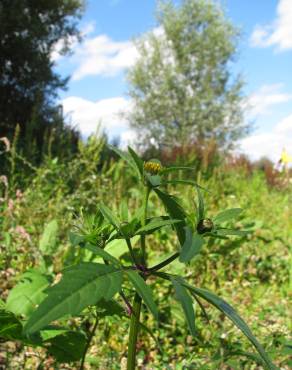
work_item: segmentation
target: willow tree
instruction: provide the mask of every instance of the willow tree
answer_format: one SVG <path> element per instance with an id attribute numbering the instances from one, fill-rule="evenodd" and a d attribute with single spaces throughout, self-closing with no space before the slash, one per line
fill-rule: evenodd
<path id="1" fill-rule="evenodd" d="M 139 132 L 138 138 L 145 144 L 154 139 L 156 143 L 167 145 L 189 144 L 195 141 L 214 138 L 220 146 L 229 146 L 246 132 L 247 128 L 242 119 L 242 82 L 239 76 L 235 76 L 232 72 L 232 63 L 236 57 L 239 34 L 238 30 L 227 18 L 222 9 L 217 3 L 207 0 L 184 0 L 178 7 L 168 0 L 159 3 L 157 14 L 158 27 L 154 31 L 135 41 L 139 56 L 134 66 L 128 71 L 129 93 L 133 103 L 133 108 L 128 117 L 132 127 Z"/>

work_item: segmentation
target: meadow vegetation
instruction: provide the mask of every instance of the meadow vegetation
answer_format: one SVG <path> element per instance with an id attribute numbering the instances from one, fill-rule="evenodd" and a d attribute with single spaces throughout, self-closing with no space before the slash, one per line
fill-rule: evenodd
<path id="1" fill-rule="evenodd" d="M 143 196 L 137 179 L 127 164 L 105 145 L 105 139 L 92 137 L 87 144 L 80 143 L 78 155 L 65 162 L 48 156 L 40 167 L 35 168 L 14 155 L 12 148 L 0 156 L 10 164 L 9 176 L 1 175 L 1 201 L 0 205 L 1 249 L 1 366 L 8 369 L 78 369 L 86 342 L 94 326 L 95 330 L 86 358 L 85 368 L 112 369 L 126 368 L 128 331 L 130 314 L 126 302 L 132 302 L 133 292 L 126 282 L 124 289 L 126 301 L 116 294 L 110 308 L 104 301 L 96 311 L 90 306 L 73 317 L 64 317 L 58 320 L 59 327 L 67 329 L 54 334 L 54 339 L 47 338 L 40 347 L 37 341 L 19 340 L 18 320 L 25 323 L 46 295 L 42 291 L 51 284 L 60 281 L 63 268 L 85 262 L 102 262 L 101 257 L 83 247 L 85 241 L 97 247 L 96 217 L 101 203 L 125 219 L 141 206 Z M 232 224 L 235 229 L 247 232 L 226 239 L 210 238 L 198 254 L 187 265 L 176 260 L 167 267 L 169 273 L 184 276 L 191 285 L 214 292 L 232 305 L 245 320 L 265 349 L 274 364 L 283 369 L 291 368 L 291 353 L 289 297 L 291 307 L 291 285 L 290 290 L 292 226 L 291 221 L 291 185 L 287 180 L 287 174 L 267 170 L 267 166 L 253 165 L 245 159 L 222 158 L 214 148 L 201 150 L 198 143 L 191 151 L 177 148 L 171 153 L 159 153 L 164 167 L 170 166 L 170 162 L 193 167 L 188 171 L 168 172 L 166 189 L 168 193 L 179 196 L 181 207 L 191 215 L 197 203 L 197 186 L 180 183 L 182 179 L 199 184 L 209 192 L 203 191 L 206 216 L 211 219 L 222 210 L 238 208 L 244 209 Z M 154 280 L 150 277 L 150 285 L 154 292 L 154 299 L 159 309 L 159 321 L 148 310 L 147 299 L 142 311 L 142 323 L 137 344 L 137 368 L 172 369 L 261 369 L 263 365 L 260 358 L 243 335 L 223 314 L 204 301 L 195 304 L 195 335 L 191 335 L 180 304 L 172 294 L 173 288 L 164 280 Z M 178 240 L 172 225 L 166 224 L 147 237 L 148 266 L 154 266 L 178 249 Z M 127 265 L 131 257 L 123 239 L 114 239 L 107 251 Z M 152 191 L 147 205 L 152 218 L 166 213 L 156 193 Z M 136 235 L 131 240 L 136 251 L 140 248 Z M 22 167 L 29 167 L 28 175 L 22 177 Z M 72 332 L 78 332 L 78 338 L 70 337 Z M 147 153 L 145 160 L 149 160 L 152 153 Z M 45 331 L 43 336 L 53 335 Z M 84 240 L 75 240 L 82 235 Z M 15 322 L 12 331 L 11 320 Z"/>

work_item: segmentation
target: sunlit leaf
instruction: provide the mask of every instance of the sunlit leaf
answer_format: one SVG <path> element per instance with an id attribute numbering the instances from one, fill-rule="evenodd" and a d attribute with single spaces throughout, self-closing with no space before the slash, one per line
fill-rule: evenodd
<path id="1" fill-rule="evenodd" d="M 120 223 L 118 219 L 112 212 L 109 208 L 102 203 L 100 203 L 99 206 L 99 208 L 105 219 L 107 219 L 110 224 L 115 227 L 116 230 L 120 231 Z"/>
<path id="2" fill-rule="evenodd" d="M 184 286 L 196 295 L 197 295 L 204 299 L 214 306 L 228 317 L 241 331 L 253 345 L 256 349 L 260 355 L 264 365 L 269 369 L 275 370 L 276 368 L 272 363 L 261 344 L 256 339 L 248 326 L 235 310 L 232 306 L 230 306 L 227 302 L 220 298 L 216 295 L 204 289 L 193 287 L 186 283 L 184 283 Z"/>
<path id="3" fill-rule="evenodd" d="M 0 338 L 2 338 L 8 340 L 14 340 L 21 339 L 22 335 L 22 325 L 21 323 L 12 312 L 10 312 L 4 309 L 0 309 Z"/>
<path id="4" fill-rule="evenodd" d="M 128 147 L 128 151 L 131 156 L 133 159 L 135 163 L 137 170 L 140 175 L 141 179 L 142 178 L 144 170 L 143 167 L 143 161 L 129 145 Z"/>
<path id="5" fill-rule="evenodd" d="M 15 287 L 11 290 L 7 299 L 6 308 L 10 311 L 17 315 L 23 315 L 27 316 L 31 314 L 34 310 L 37 305 L 47 296 L 44 291 L 49 285 L 51 281 L 49 277 L 42 274 L 36 271 L 31 270 L 25 273 L 21 276 L 20 281 Z"/>
<path id="6" fill-rule="evenodd" d="M 200 253 L 200 251 L 204 243 L 204 239 L 201 235 L 197 234 L 193 234 L 191 229 L 188 227 L 185 228 L 186 232 L 186 236 L 185 241 L 181 249 L 179 260 L 181 262 L 186 263 L 190 261 L 193 257 Z"/>
<path id="7" fill-rule="evenodd" d="M 193 302 L 188 292 L 188 290 L 181 284 L 185 281 L 182 280 L 178 277 L 172 277 L 171 280 L 175 290 L 175 296 L 176 298 L 180 303 L 183 309 L 188 326 L 191 333 L 194 337 L 196 335 L 195 322 L 195 315 L 193 306 Z"/>
<path id="8" fill-rule="evenodd" d="M 137 292 L 141 297 L 155 318 L 158 319 L 158 310 L 153 298 L 153 294 L 151 289 L 150 288 L 145 282 L 143 278 L 135 271 L 129 270 L 127 270 L 126 273 L 129 279 L 135 288 Z"/>
<path id="9" fill-rule="evenodd" d="M 157 219 L 151 221 L 147 224 L 136 231 L 136 234 L 146 233 L 147 232 L 157 230 L 165 226 L 168 226 L 176 223 L 183 222 L 180 220 L 171 219 L 165 220 L 161 219 Z"/>
<path id="10" fill-rule="evenodd" d="M 75 331 L 66 331 L 65 333 L 61 333 L 53 338 L 49 340 L 49 344 L 47 347 L 48 352 L 60 363 L 68 363 L 80 360 L 82 357 L 87 341 L 86 335 L 84 333 Z"/>
<path id="11" fill-rule="evenodd" d="M 183 245 L 185 238 L 185 232 L 184 228 L 185 224 L 185 219 L 186 215 L 182 207 L 181 206 L 174 197 L 165 192 L 162 191 L 158 189 L 154 189 L 155 193 L 157 194 L 171 218 L 176 219 L 182 220 L 183 222 L 176 224 L 174 224 L 174 228 L 175 228 L 181 245 Z"/>
<path id="12" fill-rule="evenodd" d="M 242 209 L 240 208 L 231 208 L 233 209 L 228 209 L 217 214 L 213 219 L 214 223 L 219 224 L 233 219 L 237 218 L 242 211 Z"/>
<path id="13" fill-rule="evenodd" d="M 120 264 L 119 260 L 107 252 L 105 250 L 91 244 L 87 243 L 84 248 L 101 257 L 105 260 L 112 263 L 113 265 L 120 266 Z"/>
<path id="14" fill-rule="evenodd" d="M 198 202 L 197 214 L 198 222 L 203 219 L 204 219 L 205 212 L 204 207 L 204 201 L 203 197 L 199 188 L 197 188 Z"/>
<path id="15" fill-rule="evenodd" d="M 29 334 L 37 331 L 54 321 L 66 315 L 77 315 L 86 307 L 90 305 L 95 305 L 101 299 L 109 300 L 121 289 L 122 279 L 122 270 L 108 265 L 86 262 L 66 269 L 60 282 L 54 285 L 47 290 L 47 297 L 32 314 L 25 326 L 25 333 Z"/>
<path id="16" fill-rule="evenodd" d="M 46 255 L 50 255 L 51 254 L 56 250 L 57 246 L 57 244 L 58 224 L 56 220 L 52 220 L 52 221 L 48 223 L 45 227 L 44 231 L 40 239 L 39 246 L 40 251 L 44 254 Z"/>

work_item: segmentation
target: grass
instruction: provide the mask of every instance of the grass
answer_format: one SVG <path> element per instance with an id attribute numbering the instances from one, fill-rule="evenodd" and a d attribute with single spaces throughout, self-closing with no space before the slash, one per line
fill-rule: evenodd
<path id="1" fill-rule="evenodd" d="M 196 173 L 201 185 L 207 187 L 210 192 L 206 197 L 207 215 L 213 216 L 220 210 L 233 207 L 242 207 L 244 211 L 237 225 L 251 232 L 244 238 L 210 243 L 203 251 L 187 268 L 187 276 L 193 285 L 214 290 L 227 301 L 232 302 L 279 367 L 286 370 L 292 367 L 291 356 L 291 321 L 289 315 L 291 304 L 291 287 L 289 283 L 291 277 L 292 213 L 292 187 L 278 188 L 269 186 L 263 172 L 259 170 L 248 173 L 241 166 L 229 168 L 222 164 L 213 173 L 211 177 Z M 66 164 L 50 159 L 27 178 L 21 192 L 16 192 L 17 185 L 10 189 L 5 200 L 0 206 L 1 254 L 0 259 L 1 273 L 0 286 L 1 298 L 5 301 L 10 290 L 16 284 L 18 276 L 29 268 L 36 266 L 57 274 L 65 266 L 79 261 L 83 252 L 70 246 L 68 233 L 81 209 L 85 214 L 94 212 L 97 202 L 101 200 L 112 208 L 118 208 L 126 195 L 129 211 L 138 203 L 140 195 L 134 180 L 120 161 L 107 160 L 103 166 L 97 165 L 102 149 L 98 142 L 93 142 L 89 148 L 84 147 L 78 157 Z M 159 352 L 159 346 L 148 333 L 142 330 L 138 345 L 138 368 L 173 369 L 261 369 L 251 347 L 239 332 L 222 315 L 205 305 L 213 325 L 208 325 L 206 318 L 196 308 L 196 323 L 198 334 L 196 338 L 190 337 L 179 306 L 170 298 L 169 287 L 164 283 L 159 283 L 159 305 L 162 312 L 158 325 L 145 311 L 143 322 L 153 329 L 153 335 L 157 337 L 163 352 Z M 129 322 L 120 323 L 115 317 L 100 320 L 87 361 L 88 368 L 103 369 L 124 369 L 126 356 L 125 343 Z M 9 369 L 35 369 L 40 364 L 39 368 L 48 369 L 55 364 L 44 352 L 33 348 L 24 348 L 18 343 L 7 342 L 1 345 L 0 360 Z M 151 240 L 151 252 L 149 257 L 155 264 L 162 256 L 171 252 L 176 242 L 171 232 L 162 229 Z M 57 220 L 56 249 L 52 257 L 46 258 L 40 253 L 39 244 L 45 228 L 51 220 Z M 189 208 L 196 194 L 191 188 L 182 188 L 184 193 L 184 205 Z M 149 201 L 150 212 L 156 214 L 158 205 L 156 197 L 152 195 Z M 77 324 L 88 325 L 82 316 L 69 321 L 73 329 Z M 175 262 L 171 265 L 174 273 L 185 268 L 180 263 Z M 59 368 L 78 368 L 71 364 Z M 92 152 L 97 153 L 93 166 Z"/>

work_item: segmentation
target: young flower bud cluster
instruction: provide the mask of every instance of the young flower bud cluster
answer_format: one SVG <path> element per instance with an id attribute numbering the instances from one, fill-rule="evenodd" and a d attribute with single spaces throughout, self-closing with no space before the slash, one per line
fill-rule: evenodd
<path id="1" fill-rule="evenodd" d="M 197 230 L 199 234 L 203 234 L 207 232 L 211 232 L 214 226 L 214 225 L 211 219 L 207 218 L 205 219 L 200 220 L 197 226 Z"/>
<path id="2" fill-rule="evenodd" d="M 157 175 L 162 169 L 162 168 L 161 164 L 157 162 L 148 161 L 144 163 L 144 170 L 152 175 Z"/>

